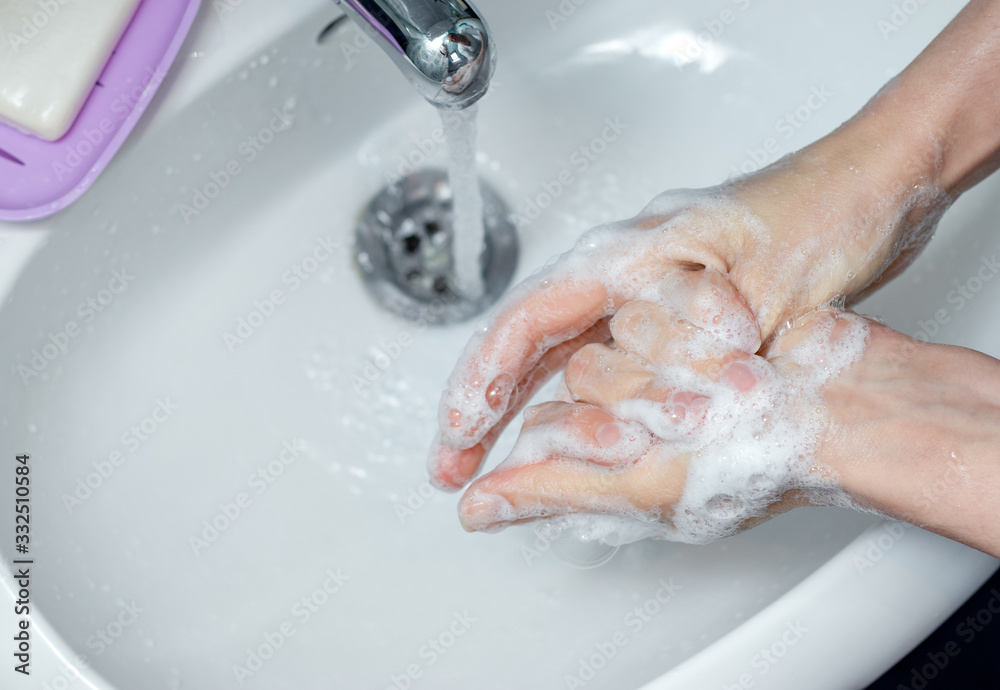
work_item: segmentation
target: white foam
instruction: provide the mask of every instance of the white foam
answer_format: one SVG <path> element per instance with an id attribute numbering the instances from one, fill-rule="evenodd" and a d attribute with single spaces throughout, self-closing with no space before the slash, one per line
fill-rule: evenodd
<path id="1" fill-rule="evenodd" d="M 632 300 L 654 301 L 691 318 L 691 311 L 719 318 L 712 321 L 691 320 L 721 343 L 753 351 L 754 325 L 731 311 L 713 312 L 713 307 L 728 304 L 725 300 L 714 302 L 711 292 L 701 291 L 702 303 L 679 304 L 673 291 L 678 278 L 665 269 L 687 256 L 694 265 L 710 258 L 708 248 L 737 238 L 718 228 L 740 228 L 738 234 L 759 253 L 771 255 L 774 279 L 755 285 L 758 323 L 774 323 L 778 315 L 784 315 L 795 290 L 825 284 L 831 304 L 840 304 L 848 291 L 855 293 L 863 287 L 851 265 L 872 265 L 875 276 L 903 251 L 925 242 L 950 199 L 933 185 L 899 190 L 890 203 L 901 210 L 861 219 L 832 217 L 826 219 L 831 231 L 798 239 L 794 252 L 776 242 L 771 229 L 734 195 L 734 183 L 701 190 L 673 190 L 656 197 L 633 219 L 598 226 L 583 235 L 572 250 L 557 258 L 513 290 L 493 314 L 512 313 L 513 322 L 532 322 L 538 315 L 516 306 L 531 295 L 543 297 L 534 303 L 545 305 L 544 291 L 559 283 L 602 284 L 610 294 L 603 316 L 611 316 L 623 304 Z M 441 400 L 442 440 L 451 447 L 466 448 L 475 445 L 506 411 L 503 406 L 491 407 L 485 397 L 486 388 L 518 358 L 524 356 L 531 344 L 512 339 L 493 349 L 481 349 L 483 333 L 470 342 Z M 911 209 L 929 209 L 923 222 L 902 240 L 891 245 L 895 227 L 905 222 Z M 861 246 L 870 241 L 871 246 L 863 256 L 851 257 L 838 244 L 849 231 Z M 550 346 L 579 333 L 570 333 L 543 343 L 529 359 L 535 360 Z M 800 297 L 809 300 L 818 297 L 809 293 Z M 726 266 L 709 267 L 721 272 Z M 706 346 L 703 338 L 695 343 Z"/>
<path id="2" fill-rule="evenodd" d="M 678 540 L 701 543 L 733 534 L 747 519 L 767 516 L 767 508 L 791 489 L 816 490 L 816 495 L 836 493 L 836 486 L 828 474 L 816 471 L 816 445 L 821 433 L 828 424 L 821 394 L 825 383 L 861 358 L 868 342 L 869 328 L 865 319 L 841 312 L 836 319 L 829 317 L 813 327 L 808 339 L 790 352 L 785 362 L 748 397 L 736 400 L 729 408 L 719 411 L 726 430 L 692 458 L 684 491 L 672 518 Z M 834 326 L 839 321 L 843 330 L 834 338 Z"/>
<path id="3" fill-rule="evenodd" d="M 672 364 L 660 364 L 655 371 L 667 386 L 679 386 L 712 399 L 706 414 L 694 427 L 669 419 L 669 406 L 639 399 L 619 404 L 613 411 L 620 420 L 621 440 L 605 449 L 595 449 L 593 441 L 575 436 L 570 427 L 547 423 L 524 430 L 505 466 L 562 458 L 577 463 L 576 470 L 611 475 L 625 471 L 635 462 L 675 462 L 680 454 L 690 456 L 685 485 L 677 505 L 640 510 L 623 495 L 587 496 L 588 514 L 546 518 L 554 535 L 616 545 L 649 538 L 704 544 L 736 533 L 754 518 L 766 517 L 771 506 L 790 490 L 800 490 L 816 504 L 854 506 L 845 493 L 839 490 L 831 473 L 818 466 L 815 451 L 821 434 L 828 424 L 822 397 L 823 385 L 862 357 L 868 341 L 869 327 L 865 318 L 828 308 L 809 325 L 808 337 L 772 362 L 756 356 L 746 362 L 758 383 L 748 391 L 703 377 Z M 505 524 L 527 517 L 553 515 L 556 496 L 549 495 L 534 505 L 520 504 L 517 509 L 505 502 L 493 518 Z M 590 458 L 605 466 L 578 462 Z"/>
<path id="4" fill-rule="evenodd" d="M 594 500 L 593 514 L 558 518 L 555 523 L 559 532 L 616 544 L 651 536 L 701 544 L 735 533 L 750 519 L 766 516 L 768 508 L 788 490 L 801 489 L 825 503 L 851 504 L 826 473 L 814 471 L 816 442 L 827 423 L 821 393 L 822 385 L 862 357 L 869 333 L 866 320 L 841 311 L 811 326 L 810 336 L 775 364 L 755 355 L 744 362 L 757 382 L 748 392 L 696 373 L 688 364 L 693 360 L 704 360 L 734 349 L 753 353 L 760 344 L 759 328 L 747 310 L 734 306 L 724 267 L 697 264 L 698 249 L 704 242 L 705 222 L 738 224 L 763 242 L 770 235 L 759 219 L 729 196 L 725 187 L 697 192 L 683 190 L 659 196 L 633 220 L 599 226 L 584 235 L 575 248 L 515 289 L 499 310 L 513 316 L 501 331 L 498 348 L 482 348 L 484 333 L 472 340 L 441 401 L 442 439 L 452 447 L 470 447 L 506 412 L 503 393 L 512 385 L 511 366 L 532 344 L 502 337 L 511 325 L 536 319 L 519 303 L 569 281 L 578 286 L 602 284 L 609 293 L 604 315 L 609 317 L 632 300 L 652 301 L 671 317 L 680 336 L 668 346 L 679 348 L 667 361 L 651 362 L 662 388 L 698 393 L 712 401 L 705 413 L 678 418 L 676 405 L 632 399 L 610 411 L 623 420 L 627 437 L 621 449 L 610 449 L 594 472 L 615 472 L 636 461 L 636 450 L 644 445 L 631 423 L 653 434 L 655 442 L 670 448 L 663 457 L 691 456 L 685 488 L 671 515 L 639 511 L 626 500 Z M 545 427 L 526 430 L 507 464 L 521 464 L 554 457 L 588 458 L 586 444 Z M 682 257 L 689 247 L 693 271 L 667 270 L 654 256 Z M 501 520 L 546 514 L 539 506 L 524 506 L 517 512 L 508 506 Z M 784 267 L 796 271 L 816 248 L 810 248 L 801 255 L 782 257 Z M 501 374 L 511 378 L 489 405 L 486 392 Z M 535 299 L 535 309 L 549 308 L 549 300 Z M 556 339 L 533 353 L 536 360 Z"/>
<path id="5" fill-rule="evenodd" d="M 571 282 L 578 285 L 600 284 L 608 288 L 609 296 L 603 316 L 614 315 L 616 308 L 629 301 L 640 300 L 659 302 L 681 314 L 689 314 L 691 305 L 677 302 L 676 280 L 664 276 L 663 265 L 649 258 L 664 253 L 663 245 L 674 241 L 680 228 L 692 229 L 691 216 L 707 208 L 736 207 L 717 190 L 678 190 L 659 195 L 636 218 L 599 226 L 585 233 L 572 250 L 554 259 L 536 274 L 515 287 L 495 309 L 493 318 L 505 313 L 513 322 L 535 321 L 539 314 L 529 312 L 519 305 L 530 296 L 542 296 L 534 302 L 538 309 L 547 308 L 544 292 L 557 285 Z M 501 347 L 483 348 L 488 328 L 471 337 L 442 396 L 439 411 L 442 440 L 453 448 L 472 448 L 505 413 L 505 405 L 490 405 L 485 394 L 496 378 L 509 371 L 515 358 L 524 357 L 532 343 L 507 340 L 500 333 Z M 728 341 L 730 345 L 750 348 L 755 342 L 756 324 L 728 312 L 720 312 L 716 321 L 701 324 L 709 333 Z M 537 360 L 548 348 L 580 333 L 590 324 L 577 331 L 541 342 L 530 360 Z M 698 310 L 706 315 L 723 304 L 706 291 Z"/>
<path id="6" fill-rule="evenodd" d="M 614 423 L 620 433 L 617 442 L 602 448 L 591 439 L 581 437 L 574 426 L 565 424 L 545 424 L 523 428 L 510 454 L 499 466 L 504 468 L 534 463 L 555 457 L 582 460 L 620 468 L 632 464 L 643 456 L 654 444 L 654 436 L 641 423 L 622 419 Z"/>

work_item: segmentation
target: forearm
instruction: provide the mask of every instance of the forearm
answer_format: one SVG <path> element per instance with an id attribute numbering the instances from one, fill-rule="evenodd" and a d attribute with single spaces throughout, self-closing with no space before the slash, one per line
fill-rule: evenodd
<path id="1" fill-rule="evenodd" d="M 1000 0 L 975 0 L 899 75 L 850 120 L 830 134 L 754 176 L 732 183 L 734 197 L 745 205 L 769 227 L 769 241 L 750 236 L 732 267 L 731 278 L 759 316 L 765 341 L 776 326 L 817 305 L 842 295 L 851 301 L 896 275 L 913 259 L 929 239 L 939 217 L 961 193 L 997 168 L 1000 158 Z M 764 277 L 759 267 L 769 266 Z"/>
<path id="2" fill-rule="evenodd" d="M 1000 445 L 1000 361 L 965 348 L 922 344 L 895 333 L 882 354 L 877 350 L 886 344 L 884 329 L 874 333 L 874 357 L 869 357 L 861 370 L 829 391 L 830 413 L 836 421 L 827 453 L 843 487 L 858 503 L 969 545 L 1000 557 Z"/>
<path id="3" fill-rule="evenodd" d="M 954 198 L 1000 166 L 1000 0 L 973 0 L 900 74 L 889 82 L 858 114 L 830 136 L 814 145 L 818 153 L 851 162 L 869 185 L 885 192 L 895 188 L 911 188 L 932 185 Z"/>
<path id="4" fill-rule="evenodd" d="M 899 76 L 888 84 L 857 117 L 858 123 L 881 133 L 910 160 L 903 182 L 931 181 L 954 197 L 994 171 L 1000 162 L 1000 0 L 972 0 L 946 28 Z"/>

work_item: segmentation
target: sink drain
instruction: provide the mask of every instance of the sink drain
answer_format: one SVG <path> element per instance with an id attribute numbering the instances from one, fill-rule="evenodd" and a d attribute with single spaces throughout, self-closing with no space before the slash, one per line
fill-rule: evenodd
<path id="1" fill-rule="evenodd" d="M 366 208 L 356 231 L 355 258 L 367 287 L 377 301 L 390 311 L 411 320 L 437 324 L 456 323 L 470 318 L 486 310 L 503 294 L 512 279 L 518 257 L 517 234 L 506 205 L 497 193 L 484 182 L 480 182 L 483 198 L 485 241 L 480 260 L 484 292 L 477 300 L 464 297 L 456 287 L 452 246 L 453 231 L 452 195 L 446 171 L 424 169 L 382 189 Z"/>

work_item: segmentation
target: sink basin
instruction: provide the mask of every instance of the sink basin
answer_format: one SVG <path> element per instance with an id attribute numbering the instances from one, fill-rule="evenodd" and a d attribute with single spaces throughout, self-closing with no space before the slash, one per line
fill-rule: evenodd
<path id="1" fill-rule="evenodd" d="M 412 91 L 387 59 L 346 21 L 322 32 L 340 13 L 326 1 L 296 0 L 276 5 L 206 2 L 181 59 L 131 140 L 84 199 L 46 222 L 2 229 L 0 357 L 9 373 L 0 401 L 4 458 L 31 454 L 32 679 L 55 688 L 352 688 L 863 688 L 942 621 L 997 568 L 993 558 L 914 528 L 839 509 L 795 510 L 743 535 L 707 546 L 643 542 L 605 553 L 549 541 L 528 527 L 487 536 L 464 534 L 455 515 L 456 497 L 431 491 L 424 470 L 440 388 L 475 324 L 435 327 L 403 321 L 375 307 L 351 262 L 354 223 L 366 201 L 402 166 L 444 164 L 436 114 Z M 495 81 L 480 110 L 481 171 L 521 217 L 522 278 L 597 223 L 632 215 L 662 189 L 710 185 L 802 146 L 842 122 L 946 24 L 954 10 L 928 3 L 896 26 L 891 3 L 854 0 L 826 9 L 759 1 L 585 3 L 480 0 L 502 49 Z M 862 307 L 900 329 L 1000 355 L 1000 323 L 984 316 L 1000 305 L 1000 281 L 988 283 L 959 311 L 946 297 L 999 248 L 995 231 L 1000 179 L 972 191 L 946 216 L 935 244 L 902 278 Z M 2 584 L 16 598 L 11 540 L 4 539 Z M 13 511 L 12 464 L 0 475 L 0 511 Z M 0 630 L 13 631 L 19 618 L 3 605 Z M 941 308 L 950 317 L 931 334 L 927 323 Z"/>

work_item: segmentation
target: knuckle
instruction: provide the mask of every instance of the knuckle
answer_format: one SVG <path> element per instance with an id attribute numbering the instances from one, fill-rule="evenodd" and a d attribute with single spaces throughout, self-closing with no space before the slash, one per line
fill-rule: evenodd
<path id="1" fill-rule="evenodd" d="M 599 344 L 589 344 L 579 349 L 567 362 L 565 373 L 565 377 L 567 386 L 571 387 L 582 382 L 587 376 L 592 364 L 595 362 L 600 355 L 601 347 Z"/>

